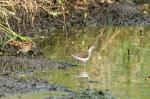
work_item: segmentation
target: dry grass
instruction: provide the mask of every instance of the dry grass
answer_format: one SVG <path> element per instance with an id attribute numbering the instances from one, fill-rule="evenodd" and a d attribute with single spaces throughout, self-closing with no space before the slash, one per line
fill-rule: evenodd
<path id="1" fill-rule="evenodd" d="M 48 14 L 53 16 L 56 17 L 60 15 L 62 15 L 63 20 L 60 21 L 64 23 L 65 23 L 66 16 L 64 15 L 67 13 L 68 13 L 65 8 L 65 2 L 64 4 L 63 0 L 57 0 L 57 2 L 55 2 L 52 0 L 1 0 L 0 3 L 0 9 L 1 7 L 0 11 L 1 9 L 5 9 L 8 13 L 9 12 L 13 13 L 13 17 L 16 13 L 17 15 L 14 17 L 21 17 L 22 15 L 24 16 L 22 20 L 26 20 L 28 19 L 31 23 L 32 26 L 34 26 L 34 22 L 36 14 L 40 11 L 43 11 L 44 13 L 48 13 Z M 2 13 L 0 17 L 4 17 L 2 15 Z"/>

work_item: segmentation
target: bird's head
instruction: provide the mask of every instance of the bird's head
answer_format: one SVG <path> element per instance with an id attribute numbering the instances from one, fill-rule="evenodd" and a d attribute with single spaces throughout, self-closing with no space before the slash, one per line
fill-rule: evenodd
<path id="1" fill-rule="evenodd" d="M 88 51 L 90 52 L 96 47 L 92 45 L 91 45 L 88 47 Z"/>

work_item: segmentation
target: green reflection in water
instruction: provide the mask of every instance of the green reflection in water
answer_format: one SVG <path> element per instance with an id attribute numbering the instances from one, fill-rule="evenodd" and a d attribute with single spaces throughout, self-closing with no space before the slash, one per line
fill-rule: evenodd
<path id="1" fill-rule="evenodd" d="M 101 90 L 110 90 L 114 96 L 118 99 L 148 99 L 150 96 L 149 91 L 150 93 L 150 81 L 143 80 L 146 76 L 150 75 L 150 36 L 150 30 L 149 25 L 145 27 L 114 27 L 96 28 L 74 29 L 70 30 L 66 38 L 66 34 L 61 31 L 48 35 L 47 39 L 44 39 L 39 45 L 42 46 L 44 55 L 48 58 L 52 60 L 59 61 L 66 61 L 80 65 L 78 67 L 62 70 L 52 70 L 44 72 L 39 72 L 34 74 L 40 78 L 44 78 L 59 85 L 66 86 L 70 88 L 75 91 L 77 91 L 82 88 L 95 88 Z M 80 52 L 88 48 L 86 46 L 93 44 L 96 46 L 96 50 L 93 52 L 92 56 L 86 65 L 86 69 L 90 75 L 89 81 L 81 78 L 78 78 L 78 74 L 83 71 L 83 63 L 77 61 L 71 57 L 71 54 Z M 34 99 L 34 94 L 33 97 Z"/>
<path id="2" fill-rule="evenodd" d="M 150 74 L 150 66 L 149 68 L 150 63 L 149 58 L 150 60 L 150 31 L 149 26 L 145 27 L 117 27 L 97 28 L 92 28 L 77 30 L 71 30 L 71 35 L 68 35 L 67 40 L 64 34 L 58 35 L 57 33 L 54 35 L 50 35 L 48 41 L 53 43 L 47 47 L 44 48 L 44 52 L 47 57 L 51 59 L 60 61 L 65 60 L 70 61 L 74 63 L 77 63 L 71 56 L 72 53 L 76 53 L 86 49 L 88 45 L 94 44 L 98 48 L 94 52 L 91 59 L 87 64 L 86 68 L 90 75 L 89 83 L 85 84 L 86 83 L 82 83 L 81 79 L 76 78 L 77 74 L 83 71 L 83 65 L 80 61 L 78 68 L 74 68 L 66 70 L 58 71 L 51 73 L 53 77 L 50 79 L 48 79 L 60 84 L 71 87 L 72 89 L 77 90 L 81 88 L 85 85 L 84 87 L 97 88 L 101 90 L 111 90 L 113 94 L 120 99 L 145 99 L 150 96 L 148 93 L 150 90 L 149 81 L 145 81 L 144 78 Z M 98 37 L 104 29 L 104 34 L 103 32 L 100 39 Z M 90 81 L 94 81 L 91 84 Z"/>

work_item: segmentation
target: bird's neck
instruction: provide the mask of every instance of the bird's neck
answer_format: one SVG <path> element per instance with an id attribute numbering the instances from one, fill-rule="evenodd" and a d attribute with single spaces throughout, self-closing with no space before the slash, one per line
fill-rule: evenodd
<path id="1" fill-rule="evenodd" d="M 91 55 L 92 50 L 88 50 L 88 52 L 89 58 Z"/>

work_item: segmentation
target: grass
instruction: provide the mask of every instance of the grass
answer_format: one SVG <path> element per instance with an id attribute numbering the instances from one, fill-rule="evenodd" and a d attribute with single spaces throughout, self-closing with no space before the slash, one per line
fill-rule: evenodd
<path id="1" fill-rule="evenodd" d="M 23 36 L 19 33 L 14 32 L 11 28 L 8 21 L 11 16 L 12 16 L 17 19 L 20 19 L 16 17 L 14 13 L 4 8 L 0 7 L 0 15 L 1 13 L 0 18 L 0 29 L 1 33 L 0 36 L 1 34 L 0 41 L 0 45 L 1 47 L 2 45 L 1 50 L 3 50 L 4 46 L 11 41 L 15 39 L 19 39 L 23 41 L 28 41 L 32 42 L 32 40 L 30 38 Z"/>
<path id="2" fill-rule="evenodd" d="M 39 14 L 37 13 L 42 12 L 48 14 L 53 21 L 53 17 L 55 18 L 64 25 L 65 29 L 66 27 L 66 17 L 74 11 L 80 10 L 83 11 L 83 14 L 86 19 L 87 15 L 87 9 L 88 5 L 87 4 L 92 2 L 90 2 L 86 0 L 81 1 L 75 0 L 77 1 L 71 0 L 1 0 L 0 3 L 0 10 L 5 10 L 5 13 L 9 13 L 9 14 L 18 20 L 18 24 L 20 20 L 21 19 L 16 16 L 23 16 L 22 19 L 22 20 L 26 20 L 28 19 L 30 23 L 31 21 L 31 26 L 34 27 L 34 25 L 35 17 Z M 149 12 L 149 4 L 145 4 L 144 7 L 144 11 L 147 10 L 145 11 Z M 19 15 L 15 16 L 16 12 Z M 92 3 L 94 3 L 93 1 Z M 1 15 L 2 17 L 2 14 Z"/>
<path id="3" fill-rule="evenodd" d="M 63 17 L 63 21 L 61 21 L 64 25 L 65 23 L 65 11 L 64 4 L 65 6 L 64 0 L 56 0 L 56 2 L 54 2 L 51 0 L 39 0 L 41 1 L 35 0 L 1 0 L 0 3 L 0 31 L 2 31 L 1 35 L 5 35 L 5 39 L 4 40 L 1 36 L 0 38 L 1 40 L 0 42 L 3 47 L 9 42 L 12 40 L 17 39 L 19 38 L 20 40 L 31 41 L 31 39 L 27 37 L 21 35 L 21 33 L 17 33 L 12 30 L 9 24 L 10 18 L 12 21 L 12 18 L 16 20 L 18 23 L 19 25 L 20 21 L 22 21 L 24 25 L 25 20 L 29 20 L 29 23 L 30 21 L 32 27 L 34 27 L 34 21 L 36 14 L 37 16 L 38 11 L 43 11 L 45 13 L 49 13 L 47 14 L 54 16 L 52 17 L 57 17 L 62 15 Z M 22 19 L 17 16 L 21 16 L 18 14 L 22 14 L 24 16 L 23 19 Z M 16 12 L 21 11 L 23 12 L 19 13 Z M 19 26 L 15 28 L 20 28 Z M 16 15 L 17 14 L 19 15 Z"/>

